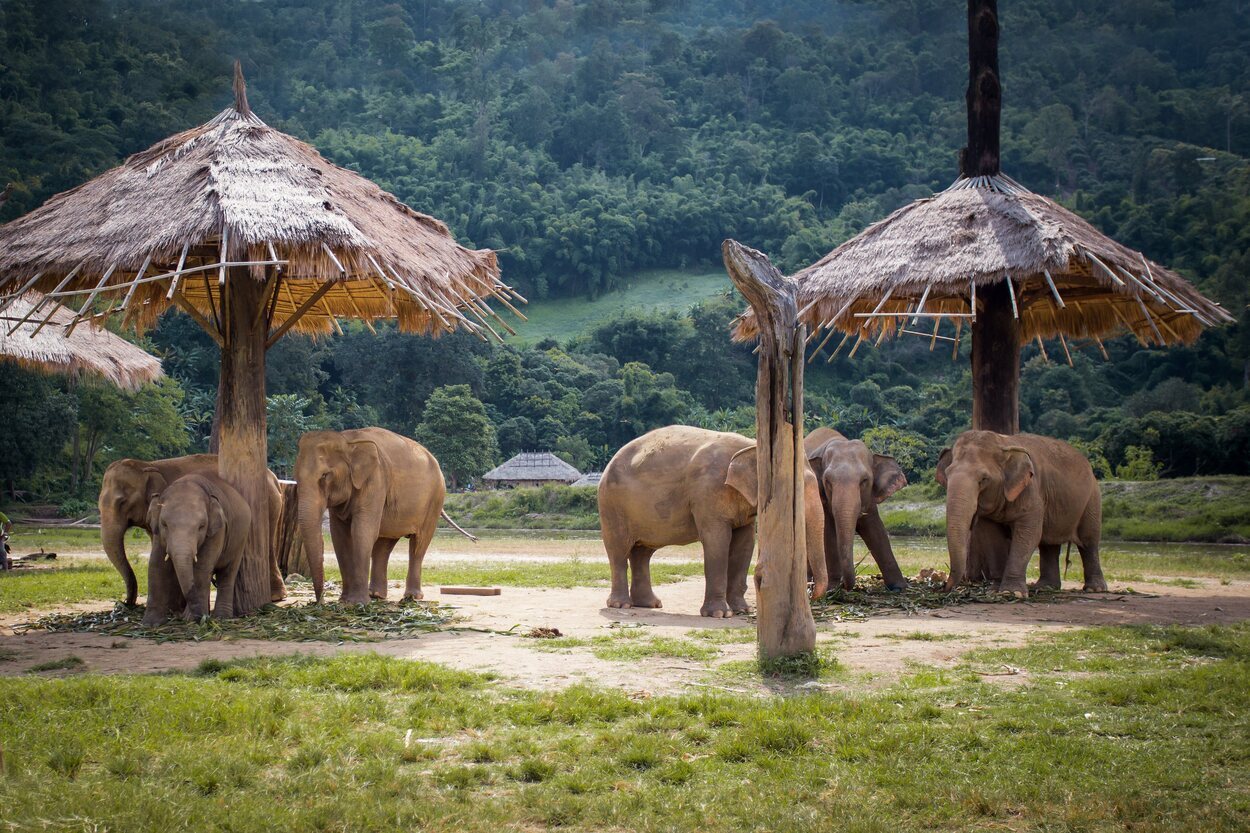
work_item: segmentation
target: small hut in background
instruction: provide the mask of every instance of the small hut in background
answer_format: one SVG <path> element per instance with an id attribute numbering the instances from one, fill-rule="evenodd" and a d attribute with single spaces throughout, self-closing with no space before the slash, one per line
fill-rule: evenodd
<path id="1" fill-rule="evenodd" d="M 482 479 L 490 488 L 509 488 L 521 486 L 539 486 L 547 484 L 571 485 L 581 478 L 581 473 L 575 468 L 550 452 L 522 452 L 483 475 Z"/>
<path id="2" fill-rule="evenodd" d="M 589 472 L 584 474 L 576 481 L 571 484 L 574 487 L 593 487 L 597 488 L 602 477 L 602 472 Z"/>

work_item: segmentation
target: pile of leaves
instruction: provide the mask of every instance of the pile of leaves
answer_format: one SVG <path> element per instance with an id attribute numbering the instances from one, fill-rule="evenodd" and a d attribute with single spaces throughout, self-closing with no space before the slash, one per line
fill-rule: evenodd
<path id="1" fill-rule="evenodd" d="M 892 591 L 886 588 L 880 575 L 859 576 L 855 590 L 848 590 L 838 587 L 831 590 L 822 598 L 811 603 L 813 614 L 816 621 L 863 621 L 871 616 L 898 613 L 915 614 L 923 611 L 971 604 L 1048 603 L 1062 601 L 1065 595 L 1064 591 L 1034 590 L 1027 601 L 991 590 L 989 584 L 961 586 L 949 592 L 944 591 L 945 573 L 925 570 L 918 576 L 910 578 L 908 588 L 901 591 Z"/>
<path id="2" fill-rule="evenodd" d="M 119 603 L 110 611 L 48 614 L 14 629 L 25 631 L 76 632 L 149 639 L 165 642 L 248 639 L 302 642 L 369 642 L 408 637 L 446 630 L 454 619 L 453 608 L 434 601 L 406 601 L 398 604 L 375 601 L 365 605 L 324 604 L 266 605 L 252 615 L 225 620 L 206 618 L 199 621 L 172 619 L 161 625 L 143 625 L 145 606 L 129 606 Z"/>

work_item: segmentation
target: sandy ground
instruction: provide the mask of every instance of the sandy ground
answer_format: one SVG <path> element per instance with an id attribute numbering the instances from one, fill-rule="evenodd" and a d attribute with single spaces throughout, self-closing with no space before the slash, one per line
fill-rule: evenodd
<path id="1" fill-rule="evenodd" d="M 247 640 L 157 644 L 151 641 L 85 634 L 13 633 L 13 625 L 34 619 L 43 610 L 0 616 L 0 675 L 23 674 L 30 666 L 76 655 L 86 663 L 78 669 L 100 673 L 143 673 L 194 668 L 205 660 L 299 653 L 319 655 L 368 651 L 444 664 L 455 668 L 493 673 L 505 683 L 543 690 L 583 683 L 619 688 L 643 696 L 709 687 L 766 691 L 764 685 L 715 672 L 719 663 L 754 659 L 753 643 L 720 645 L 721 657 L 712 663 L 655 657 L 629 662 L 599 660 L 585 647 L 551 652 L 534 649 L 535 640 L 489 632 L 454 631 L 375 643 L 338 645 Z M 886 685 L 919 664 L 940 668 L 954 667 L 968 651 L 986 647 L 1020 645 L 1038 633 L 1090 625 L 1139 623 L 1200 625 L 1250 620 L 1250 581 L 1196 580 L 1199 586 L 1187 588 L 1137 581 L 1131 584 L 1138 593 L 1074 594 L 1064 602 L 970 605 L 913 615 L 890 615 L 820 626 L 820 636 L 850 673 L 822 686 L 833 689 Z M 703 589 L 701 576 L 656 588 L 665 606 L 659 610 L 613 610 L 605 607 L 606 587 L 551 589 L 504 587 L 500 597 L 439 596 L 436 587 L 427 588 L 427 598 L 438 598 L 457 607 L 463 626 L 524 634 L 534 627 L 556 627 L 564 636 L 592 638 L 624 625 L 645 627 L 647 635 L 681 637 L 706 628 L 751 628 L 746 619 L 712 620 L 698 616 Z M 430 553 L 431 562 L 520 560 L 516 552 Z M 568 551 L 558 554 L 531 554 L 531 560 L 568 559 Z M 1021 682 L 1010 670 L 990 677 L 1009 683 Z M 98 602 L 71 607 L 79 611 L 109 607 Z M 919 632 L 935 635 L 933 640 L 898 638 Z M 399 598 L 403 583 L 392 581 L 392 598 Z M 680 560 L 693 554 L 678 552 L 671 557 Z"/>

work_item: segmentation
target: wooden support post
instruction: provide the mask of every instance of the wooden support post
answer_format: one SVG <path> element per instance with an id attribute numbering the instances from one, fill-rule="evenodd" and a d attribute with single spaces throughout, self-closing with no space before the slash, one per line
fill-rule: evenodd
<path id="1" fill-rule="evenodd" d="M 250 276 L 248 267 L 230 267 L 222 293 L 222 341 L 219 393 L 220 444 L 219 451 L 219 474 L 239 491 L 250 507 L 265 507 L 268 484 L 265 379 L 266 330 L 256 313 L 262 302 L 264 284 Z M 254 511 L 251 528 L 235 587 L 235 615 L 247 615 L 270 602 L 270 523 L 267 511 Z"/>
<path id="2" fill-rule="evenodd" d="M 966 92 L 968 144 L 961 156 L 961 174 L 968 177 L 993 176 L 1000 172 L 1000 137 L 1001 91 L 998 68 L 998 51 L 999 29 L 996 0 L 968 0 L 969 83 Z"/>
<path id="3" fill-rule="evenodd" d="M 797 321 L 796 285 L 782 275 L 762 253 L 727 239 L 722 246 L 724 261 L 731 279 L 756 313 L 760 348 L 756 393 L 758 510 L 759 558 L 755 571 L 758 615 L 757 622 L 760 659 L 769 660 L 812 652 L 815 647 L 815 625 L 807 596 L 807 569 L 804 509 L 804 471 L 807 463 L 801 453 L 803 436 L 803 366 L 805 330 Z"/>
<path id="4" fill-rule="evenodd" d="M 284 579 L 293 574 L 298 574 L 306 578 L 310 577 L 310 570 L 298 526 L 298 486 L 295 482 L 284 481 L 281 485 L 283 493 L 283 510 L 278 526 L 273 532 L 274 546 L 281 575 Z"/>

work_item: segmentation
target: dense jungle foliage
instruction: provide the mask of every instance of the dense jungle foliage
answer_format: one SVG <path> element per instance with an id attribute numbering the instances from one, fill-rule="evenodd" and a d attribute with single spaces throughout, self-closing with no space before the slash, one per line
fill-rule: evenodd
<path id="1" fill-rule="evenodd" d="M 734 237 L 767 252 L 785 269 L 797 269 L 900 205 L 948 185 L 964 135 L 965 19 L 960 0 L 398 0 L 1 0 L 0 10 L 0 180 L 16 183 L 0 220 L 11 219 L 168 135 L 209 118 L 228 103 L 230 62 L 242 58 L 257 114 L 449 224 L 462 243 L 499 249 L 504 275 L 536 304 L 557 296 L 593 297 L 622 288 L 639 269 L 714 266 L 722 238 Z M 1111 362 L 1088 350 L 1067 366 L 1027 348 L 1022 403 L 1024 428 L 1082 442 L 1101 474 L 1136 478 L 1250 471 L 1250 323 L 1245 276 L 1250 268 L 1250 5 L 1240 0 L 1134 0 L 1099 5 L 1063 0 L 1002 0 L 1003 168 L 1020 181 L 1071 206 L 1113 236 L 1178 269 L 1241 318 L 1190 347 L 1151 351 L 1126 338 L 1109 344 Z M 726 295 L 681 314 L 640 314 L 608 322 L 566 343 L 495 349 L 463 336 L 430 340 L 348 326 L 347 335 L 318 342 L 288 337 L 269 356 L 271 462 L 286 473 L 300 431 L 378 423 L 418 437 L 435 449 L 458 485 L 519 449 L 552 448 L 583 469 L 602 466 L 619 445 L 653 426 L 680 421 L 742 431 L 751 427 L 754 363 L 748 347 L 730 345 L 726 331 L 741 301 Z M 189 320 L 171 313 L 147 339 L 164 357 L 171 380 L 134 397 L 0 367 L 0 459 L 8 489 L 87 499 L 105 463 L 121 455 L 154 456 L 205 448 L 215 397 L 217 349 Z M 913 479 L 925 478 L 937 452 L 970 418 L 967 363 L 916 339 L 809 366 L 808 413 L 899 457 Z"/>

